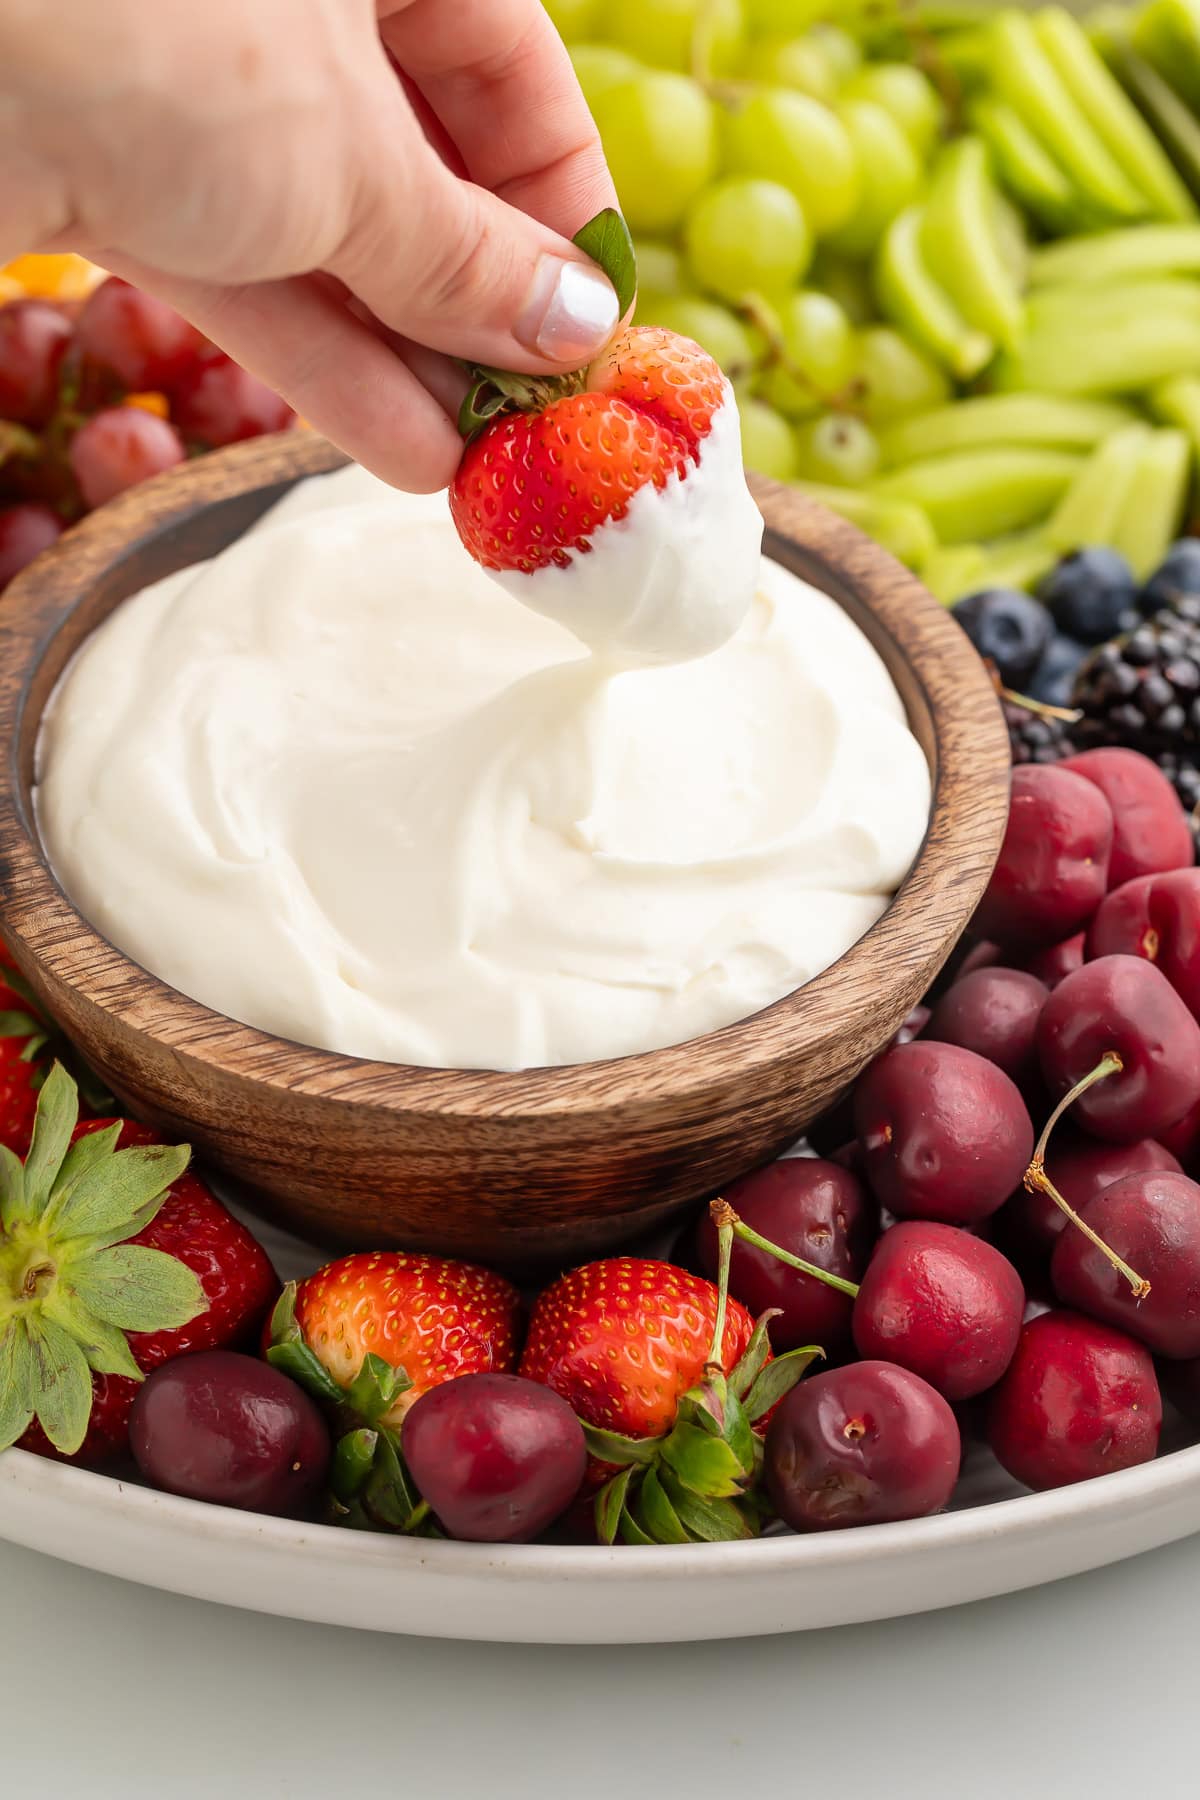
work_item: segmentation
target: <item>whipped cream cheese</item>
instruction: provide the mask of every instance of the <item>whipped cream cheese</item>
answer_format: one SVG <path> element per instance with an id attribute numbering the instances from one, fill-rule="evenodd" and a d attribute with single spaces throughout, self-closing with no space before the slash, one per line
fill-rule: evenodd
<path id="1" fill-rule="evenodd" d="M 239 1020 L 315 1046 L 403 1063 L 507 1069 L 614 1057 L 682 1041 L 753 1013 L 829 966 L 876 920 L 913 860 L 927 826 L 930 776 L 882 661 L 837 605 L 767 560 L 735 635 L 699 659 L 623 670 L 589 654 L 567 628 L 506 594 L 461 548 L 443 496 L 403 496 L 353 468 L 300 484 L 249 533 L 211 561 L 176 573 L 125 602 L 80 650 L 49 708 L 40 745 L 38 807 L 45 845 L 65 890 L 110 941 L 181 991 Z M 598 554 L 578 585 L 563 571 L 562 617 L 597 617 L 606 604 Z"/>

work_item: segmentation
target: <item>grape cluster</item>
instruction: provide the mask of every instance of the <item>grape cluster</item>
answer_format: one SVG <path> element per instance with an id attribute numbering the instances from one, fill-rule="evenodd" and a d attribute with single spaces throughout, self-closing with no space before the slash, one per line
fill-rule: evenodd
<path id="1" fill-rule="evenodd" d="M 1200 13 L 1173 0 L 1147 0 L 1122 16 L 1105 7 L 1081 22 L 1053 5 L 1033 12 L 893 0 L 548 0 L 594 112 L 640 253 L 639 319 L 692 335 L 716 356 L 739 391 L 747 463 L 837 508 L 917 570 L 946 603 L 980 589 L 1034 589 L 1062 555 L 1084 544 L 1112 546 L 1144 579 L 1185 523 L 1200 431 Z"/>
<path id="2" fill-rule="evenodd" d="M 182 462 L 189 454 L 286 427 L 294 416 L 285 402 L 214 346 L 171 307 L 113 276 L 81 298 L 70 290 L 56 297 L 22 293 L 0 304 L 0 589 L 75 519 L 138 482 Z"/>

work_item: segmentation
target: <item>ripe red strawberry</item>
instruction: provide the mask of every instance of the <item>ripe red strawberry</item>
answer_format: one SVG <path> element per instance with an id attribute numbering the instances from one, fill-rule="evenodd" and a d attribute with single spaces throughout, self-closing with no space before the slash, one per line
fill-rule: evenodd
<path id="1" fill-rule="evenodd" d="M 46 1074 L 46 1064 L 38 1058 L 38 1049 L 46 1042 L 31 1019 L 29 1034 L 0 1037 L 0 1142 L 22 1158 L 27 1153 L 32 1135 L 39 1091 Z M 15 1012 L 23 1004 L 16 995 L 10 1003 L 0 994 L 0 1005 Z"/>
<path id="2" fill-rule="evenodd" d="M 250 1344 L 279 1293 L 279 1283 L 266 1252 L 213 1194 L 202 1179 L 190 1171 L 174 1174 L 147 1221 L 120 1242 L 122 1250 L 135 1246 L 157 1252 L 191 1274 L 200 1308 L 183 1321 L 148 1330 L 123 1329 L 133 1364 L 145 1374 L 172 1358 L 196 1351 Z M 113 1368 L 91 1374 L 91 1408 L 82 1442 L 68 1453 L 54 1446 L 36 1420 L 20 1438 L 20 1447 L 83 1464 L 102 1463 L 127 1449 L 129 1416 L 140 1383 L 132 1375 Z M 99 1118 L 77 1122 L 68 1134 L 71 1145 L 116 1127 L 112 1150 L 167 1150 L 163 1136 L 134 1121 Z M 63 1239 L 52 1228 L 42 1234 L 50 1266 Z M 70 1290 L 71 1268 L 59 1266 L 52 1277 L 60 1288 Z M 4 1296 L 4 1250 L 7 1239 L 0 1235 L 0 1299 Z M 180 1167 L 178 1153 L 172 1150 L 167 1172 Z"/>
<path id="3" fill-rule="evenodd" d="M 519 1372 L 527 1378 L 547 1384 L 568 1401 L 584 1423 L 631 1438 L 659 1437 L 673 1428 L 679 1399 L 699 1381 L 707 1362 L 716 1319 L 718 1289 L 710 1282 L 665 1262 L 618 1257 L 587 1265 L 562 1276 L 537 1299 Z M 729 1299 L 721 1358 L 728 1374 L 750 1344 L 755 1321 L 739 1302 Z"/>
<path id="4" fill-rule="evenodd" d="M 663 489 L 671 475 L 687 476 L 726 396 L 726 382 L 716 361 L 692 341 L 657 327 L 624 328 L 590 367 L 555 383 L 491 374 L 474 389 L 465 423 L 486 419 L 468 444 L 450 492 L 451 511 L 464 546 L 484 568 L 532 573 L 550 565 L 569 566 L 569 551 L 587 551 L 598 526 L 624 518 L 634 494 L 648 484 Z"/>
<path id="5" fill-rule="evenodd" d="M 465 1374 L 513 1370 L 521 1303 L 516 1289 L 502 1277 L 475 1265 L 418 1254 L 380 1252 L 351 1255 L 329 1264 L 297 1285 L 294 1318 L 303 1343 L 340 1390 L 349 1390 L 372 1354 L 393 1370 L 402 1370 L 409 1384 L 372 1423 L 396 1427 L 411 1404 L 428 1389 Z"/>

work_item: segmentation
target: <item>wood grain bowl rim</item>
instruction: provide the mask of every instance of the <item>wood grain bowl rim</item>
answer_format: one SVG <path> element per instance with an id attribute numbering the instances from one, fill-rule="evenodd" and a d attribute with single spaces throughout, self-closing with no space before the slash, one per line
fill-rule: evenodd
<path id="1" fill-rule="evenodd" d="M 966 637 L 910 573 L 855 528 L 783 486 L 756 476 L 752 484 L 767 521 L 766 550 L 829 593 L 858 622 L 890 637 L 909 671 L 913 693 L 931 720 L 935 757 L 930 825 L 913 867 L 885 913 L 837 962 L 802 987 L 746 1019 L 681 1044 L 611 1060 L 513 1072 L 414 1067 L 313 1048 L 237 1022 L 182 994 L 115 947 L 78 912 L 52 873 L 32 816 L 29 767 L 22 765 L 22 728 L 35 674 L 58 632 L 96 578 L 216 504 L 259 495 L 265 507 L 298 480 L 341 467 L 348 460 L 315 433 L 295 432 L 234 445 L 134 488 L 88 517 L 11 584 L 0 600 L 0 728 L 7 740 L 0 766 L 0 908 L 6 926 L 50 976 L 167 1052 L 253 1083 L 391 1112 L 524 1118 L 612 1110 L 648 1094 L 694 1103 L 706 1089 L 745 1079 L 806 1043 L 813 1048 L 845 1030 L 845 977 L 928 960 L 936 969 L 969 919 L 996 860 L 1008 811 L 1009 741 L 989 678 Z M 949 889 L 959 901 L 946 942 L 925 942 L 927 907 Z"/>

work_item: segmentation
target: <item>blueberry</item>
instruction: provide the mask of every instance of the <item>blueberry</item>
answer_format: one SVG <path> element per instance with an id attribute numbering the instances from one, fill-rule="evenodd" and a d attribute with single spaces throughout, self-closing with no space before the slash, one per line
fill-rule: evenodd
<path id="1" fill-rule="evenodd" d="M 1143 589 L 1142 604 L 1146 613 L 1152 613 L 1160 608 L 1172 606 L 1187 597 L 1200 596 L 1200 539 L 1184 538 L 1174 544 L 1161 565 L 1149 579 Z"/>
<path id="2" fill-rule="evenodd" d="M 1027 594 L 1016 590 L 994 589 L 969 595 L 954 605 L 953 614 L 981 655 L 995 663 L 1004 686 L 1020 690 L 1031 676 L 1049 645 L 1054 630 L 1049 612 Z"/>
<path id="3" fill-rule="evenodd" d="M 1071 706 L 1074 681 L 1079 669 L 1091 653 L 1090 647 L 1066 635 L 1057 634 L 1053 638 L 1028 684 L 1026 695 L 1045 704 L 1066 707 Z"/>
<path id="4" fill-rule="evenodd" d="M 1105 641 L 1121 631 L 1123 618 L 1136 604 L 1136 583 L 1128 562 L 1116 552 L 1103 546 L 1079 550 L 1066 558 L 1043 580 L 1037 596 L 1049 610 L 1060 632 L 1091 646 Z"/>

